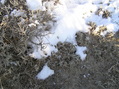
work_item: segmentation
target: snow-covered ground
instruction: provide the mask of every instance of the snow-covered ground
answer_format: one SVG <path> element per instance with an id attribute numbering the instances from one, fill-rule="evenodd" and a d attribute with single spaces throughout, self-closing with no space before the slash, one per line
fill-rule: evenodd
<path id="1" fill-rule="evenodd" d="M 100 26 L 106 26 L 108 30 L 101 33 L 100 35 L 104 36 L 109 32 L 115 32 L 117 31 L 119 26 L 118 25 L 118 15 L 119 7 L 118 9 L 119 1 L 117 0 L 60 0 L 60 4 L 57 5 L 51 13 L 53 13 L 54 18 L 56 21 L 55 25 L 52 27 L 51 32 L 52 34 L 47 35 L 43 37 L 43 43 L 49 43 L 44 45 L 46 48 L 42 50 L 41 50 L 39 46 L 39 49 L 35 49 L 33 53 L 31 54 L 30 55 L 35 58 L 39 59 L 46 56 L 51 55 L 51 53 L 52 51 L 57 52 L 57 50 L 54 46 L 59 42 L 65 42 L 65 41 L 73 43 L 74 45 L 78 45 L 77 44 L 75 40 L 75 36 L 76 32 L 80 31 L 83 32 L 89 32 L 89 28 L 91 28 L 86 24 L 89 22 L 95 22 L 97 26 L 96 30 L 94 31 L 98 32 Z M 39 4 L 38 4 L 38 0 L 35 0 L 31 2 L 31 0 L 27 0 L 27 4 L 30 10 L 38 9 L 42 10 L 44 9 L 41 9 L 46 7 L 42 4 L 41 5 L 41 1 L 39 0 Z M 103 14 L 105 10 L 107 10 L 111 13 L 111 17 L 105 18 L 102 17 Z M 99 12 L 99 15 L 94 14 L 96 13 L 96 11 L 100 8 L 102 8 L 102 11 Z M 81 57 L 80 53 L 82 51 L 83 54 L 83 50 L 79 50 L 81 51 L 79 52 L 77 52 Z M 37 5 L 43 8 L 38 8 L 36 7 Z M 34 39 L 34 41 L 38 42 L 38 40 Z M 49 9 L 53 7 L 54 6 L 50 6 Z M 34 5 L 32 5 L 32 2 L 34 2 Z M 50 5 L 51 4 L 53 2 L 49 2 Z M 85 54 L 81 56 L 86 57 L 85 56 Z M 76 50 L 78 51 L 78 49 Z M 85 59 L 84 57 L 83 59 Z"/>
<path id="2" fill-rule="evenodd" d="M 35 48 L 33 53 L 29 55 L 37 59 L 51 55 L 51 52 L 57 52 L 57 48 L 55 48 L 55 45 L 59 42 L 69 42 L 75 45 L 77 45 L 75 38 L 75 36 L 76 32 L 80 31 L 85 33 L 86 32 L 90 33 L 89 28 L 91 27 L 86 24 L 89 22 L 95 22 L 95 23 L 97 26 L 95 33 L 98 32 L 100 27 L 102 26 L 106 26 L 107 28 L 108 29 L 100 34 L 100 35 L 105 36 L 108 32 L 112 32 L 114 33 L 118 30 L 119 26 L 119 20 L 118 16 L 119 12 L 119 1 L 117 0 L 59 0 L 60 3 L 56 5 L 54 9 L 53 10 L 49 10 L 52 9 L 53 7 L 53 0 L 51 3 L 51 1 L 46 4 L 47 3 L 40 3 L 43 1 L 39 0 L 27 0 L 27 4 L 30 10 L 42 10 L 40 11 L 46 10 L 46 7 L 48 7 L 50 15 L 52 12 L 53 17 L 56 17 L 53 19 L 57 22 L 51 27 L 53 28 L 49 31 L 53 34 L 49 34 L 43 37 L 43 43 L 47 43 L 48 44 L 44 44 L 45 47 L 46 48 L 41 50 L 41 48 L 40 46 Z M 76 46 L 77 50 L 76 54 L 78 54 L 81 58 L 83 60 L 85 59 L 86 55 L 84 52 L 87 48 L 86 47 Z M 43 75 L 47 72 L 43 72 L 44 70 L 49 71 L 43 68 L 43 71 L 41 71 L 38 75 L 40 79 L 45 79 Z M 106 18 L 103 18 L 104 12 L 104 11 L 108 10 L 111 14 L 112 15 Z M 98 11 L 98 9 L 101 9 L 101 12 L 100 10 L 97 16 L 96 11 Z M 34 38 L 34 42 L 38 42 L 38 40 Z"/>
<path id="3" fill-rule="evenodd" d="M 25 4 L 28 6 L 29 10 L 34 11 L 38 10 L 42 11 L 46 11 L 47 10 L 49 14 L 53 16 L 55 21 L 56 21 L 52 26 L 49 33 L 51 33 L 52 34 L 48 34 L 42 37 L 43 46 L 46 48 L 42 49 L 41 50 L 41 46 L 35 45 L 33 45 L 34 49 L 33 53 L 32 53 L 29 55 L 37 59 L 41 59 L 42 57 L 46 57 L 52 54 L 50 53 L 53 52 L 57 52 L 57 48 L 54 46 L 59 42 L 69 42 L 75 45 L 77 45 L 75 38 L 75 36 L 76 32 L 80 31 L 85 33 L 85 32 L 90 34 L 90 32 L 89 28 L 91 28 L 87 23 L 91 22 L 95 22 L 97 26 L 95 32 L 95 33 L 99 31 L 100 26 L 106 26 L 107 28 L 108 29 L 100 34 L 100 35 L 104 36 L 109 32 L 113 32 L 114 34 L 117 30 L 118 32 L 119 24 L 119 0 L 59 0 L 59 2 L 58 4 L 54 6 L 54 0 L 42 3 L 42 0 L 26 0 L 27 3 Z M 54 71 L 50 69 L 46 64 L 43 68 L 43 69 L 37 76 L 38 79 L 45 79 L 49 76 L 55 73 L 54 72 Z M 76 54 L 78 54 L 81 58 L 83 60 L 85 59 L 86 55 L 84 52 L 87 48 L 84 46 L 76 46 L 77 51 Z M 23 11 L 17 10 L 16 9 L 10 14 L 16 16 L 21 16 L 25 13 Z M 103 16 L 106 10 L 108 10 L 110 13 L 112 15 L 106 18 L 103 18 Z M 40 25 L 36 19 L 33 25 L 33 23 L 29 24 L 29 26 L 35 25 L 33 26 Z M 35 38 L 32 40 L 37 43 L 39 42 L 39 40 Z M 4 4 L 5 0 L 0 0 L 1 3 Z M 99 10 L 97 9 L 101 9 L 100 10 L 98 14 L 95 13 Z"/>

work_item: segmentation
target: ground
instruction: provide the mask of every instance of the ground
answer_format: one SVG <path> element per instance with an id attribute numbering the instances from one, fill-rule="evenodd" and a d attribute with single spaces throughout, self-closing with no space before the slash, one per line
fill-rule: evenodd
<path id="1" fill-rule="evenodd" d="M 1 78 L 1 88 L 6 89 L 17 89 L 15 88 L 22 89 L 118 89 L 119 85 L 119 65 L 118 61 L 119 55 L 119 51 L 118 42 L 114 37 L 104 38 L 99 37 L 91 36 L 92 41 L 91 42 L 86 44 L 86 46 L 90 49 L 86 51 L 87 56 L 85 60 L 83 61 L 81 60 L 79 56 L 75 54 L 76 50 L 74 46 L 70 43 L 58 43 L 57 48 L 58 46 L 58 52 L 54 53 L 50 56 L 46 58 L 39 60 L 34 59 L 29 57 L 25 60 L 20 57 L 15 55 L 14 53 L 12 56 L 14 61 L 20 64 L 16 66 L 13 64 L 7 66 L 6 67 L 4 62 L 1 68 L 0 74 Z M 47 61 L 49 67 L 55 71 L 55 74 L 45 80 L 39 80 L 35 77 L 39 70 L 41 70 L 43 66 Z"/>
<path id="2" fill-rule="evenodd" d="M 95 23 L 91 22 L 89 25 L 92 27 L 90 33 L 91 34 L 79 32 L 78 31 L 75 35 L 75 39 L 79 47 L 80 46 L 85 46 L 88 48 L 85 52 L 87 55 L 85 60 L 81 60 L 80 56 L 76 54 L 76 45 L 73 44 L 69 42 L 58 42 L 56 46 L 56 48 L 59 50 L 55 53 L 54 51 L 50 56 L 41 58 L 40 60 L 30 57 L 27 53 L 31 48 L 26 44 L 29 40 L 31 33 L 29 36 L 29 30 L 28 33 L 21 33 L 23 32 L 17 24 L 14 24 L 19 20 L 16 18 L 13 19 L 10 15 L 7 19 L 2 17 L 7 14 L 11 10 L 7 11 L 4 6 L 1 5 L 2 8 L 0 9 L 2 13 L 1 12 L 0 19 L 0 71 L 0 89 L 119 89 L 119 36 L 118 38 L 119 32 L 114 33 L 109 33 L 104 37 L 98 34 L 95 34 L 93 30 L 95 30 Z M 46 62 L 51 69 L 53 69 L 55 73 L 55 74 L 51 76 L 44 80 L 39 80 L 35 77 L 41 69 L 42 71 L 42 69 Z M 9 3 L 12 8 L 20 8 L 16 6 L 15 6 L 9 2 L 7 2 L 6 4 L 7 8 Z M 100 27 L 99 33 L 105 29 L 107 29 L 104 27 Z M 26 24 L 23 25 L 26 26 L 28 17 L 26 16 Z M 24 3 L 22 6 L 26 9 Z M 26 11 L 26 12 L 29 17 L 29 12 Z"/>

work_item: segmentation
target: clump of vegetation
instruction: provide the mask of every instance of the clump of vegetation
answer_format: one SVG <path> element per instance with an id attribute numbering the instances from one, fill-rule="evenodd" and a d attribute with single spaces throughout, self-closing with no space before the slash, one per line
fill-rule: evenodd
<path id="1" fill-rule="evenodd" d="M 100 15 L 100 13 L 104 10 L 102 8 L 98 8 L 98 9 L 95 13 L 96 15 Z"/>
<path id="2" fill-rule="evenodd" d="M 19 24 L 20 20 L 20 16 L 19 18 L 12 16 L 10 16 L 10 12 L 8 8 L 9 7 L 7 7 L 3 5 L 1 9 L 5 9 L 1 11 L 2 15 L 2 17 L 0 25 L 0 40 L 1 44 L 0 48 L 4 50 L 2 51 L 1 52 L 1 59 L 3 59 L 3 61 L 9 61 L 9 59 L 12 59 L 12 56 L 15 55 L 20 55 L 24 56 L 24 53 L 27 47 L 28 35 L 26 34 L 27 26 L 26 24 L 25 24 L 21 26 L 21 24 Z M 6 63 L 8 62 L 4 62 Z"/>
<path id="3" fill-rule="evenodd" d="M 89 31 L 90 29 L 90 34 L 94 35 L 98 35 L 99 36 L 103 33 L 108 30 L 106 26 L 99 26 L 98 29 L 96 23 L 92 22 L 90 22 L 86 24 L 90 26 Z"/>
<path id="4" fill-rule="evenodd" d="M 118 39 L 119 37 L 119 29 L 114 35 L 114 37 Z"/>
<path id="5" fill-rule="evenodd" d="M 100 26 L 99 29 L 99 31 L 97 31 L 97 35 L 101 35 L 101 33 L 108 30 L 106 26 Z"/>
<path id="6" fill-rule="evenodd" d="M 104 13 L 103 14 L 102 17 L 105 18 L 111 17 L 111 13 L 107 10 L 106 10 L 102 12 Z"/>
<path id="7" fill-rule="evenodd" d="M 25 0 L 7 0 L 3 6 L 0 2 L 1 9 L 0 7 L 0 59 L 1 57 L 0 64 L 0 88 L 7 89 L 17 89 L 15 88 L 24 89 L 35 89 L 33 88 L 37 87 L 35 77 L 36 75 L 45 63 L 45 59 L 44 61 L 41 61 L 35 60 L 27 55 L 30 49 L 31 52 L 32 47 L 28 44 L 31 43 L 32 43 L 31 39 L 38 36 L 42 36 L 41 32 L 48 31 L 52 28 L 48 22 L 52 20 L 52 17 L 46 12 L 41 12 L 37 13 L 37 16 L 42 16 L 37 18 L 40 22 L 42 28 L 36 24 L 35 25 L 37 26 L 29 26 L 30 23 L 35 23 L 33 22 L 37 19 L 33 16 L 32 12 L 30 12 L 25 4 Z M 11 15 L 11 12 L 16 9 L 17 10 L 23 11 L 24 13 L 24 15 L 23 16 L 19 16 Z M 40 45 L 42 44 L 37 44 Z M 35 45 L 37 45 L 36 43 Z M 37 29 L 39 30 L 36 30 Z"/>
<path id="8" fill-rule="evenodd" d="M 81 57 L 75 54 L 76 52 L 76 47 L 72 44 L 68 42 L 63 42 L 65 43 L 59 42 L 58 41 L 56 48 L 57 46 L 58 52 L 54 53 L 53 52 L 50 58 L 48 58 L 52 61 L 49 61 L 48 65 L 49 63 L 51 67 L 54 67 L 53 69 L 55 69 L 55 65 L 56 66 L 62 67 L 63 66 L 68 66 L 71 61 L 76 60 L 82 60 L 79 58 Z"/>
<path id="9" fill-rule="evenodd" d="M 81 46 L 85 46 L 86 45 L 88 40 L 89 40 L 88 35 L 89 34 L 85 33 L 79 31 L 79 32 L 76 33 L 76 35 L 75 39 L 76 39 L 78 45 Z"/>
<path id="10" fill-rule="evenodd" d="M 90 33 L 93 33 L 97 26 L 95 22 L 89 22 L 86 24 L 90 26 L 89 31 L 90 29 Z"/>
<path id="11" fill-rule="evenodd" d="M 109 10 L 104 10 L 101 8 L 100 8 L 94 13 L 97 15 L 102 15 L 102 18 L 106 18 L 107 19 L 109 17 L 111 17 L 111 12 L 107 11 Z"/>

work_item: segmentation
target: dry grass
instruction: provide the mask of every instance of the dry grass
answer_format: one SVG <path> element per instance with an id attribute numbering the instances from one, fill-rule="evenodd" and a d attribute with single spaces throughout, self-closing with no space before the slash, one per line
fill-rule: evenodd
<path id="1" fill-rule="evenodd" d="M 105 38 L 99 35 L 103 31 L 107 30 L 105 26 L 101 27 L 100 26 L 100 30 L 97 34 L 93 34 L 96 28 L 96 24 L 92 22 L 91 22 L 87 24 L 91 26 L 90 31 L 91 29 L 90 34 L 86 33 L 78 32 L 76 34 L 76 40 L 79 46 L 85 46 L 89 49 L 86 52 L 87 56 L 85 61 L 81 61 L 80 56 L 79 56 L 75 54 L 76 50 L 76 47 L 72 44 L 67 42 L 61 43 L 63 42 L 59 42 L 56 47 L 57 47 L 58 51 L 57 53 L 52 53 L 52 55 L 46 58 L 42 58 L 40 61 L 32 58 L 27 55 L 27 52 L 29 52 L 31 48 L 28 43 L 30 42 L 41 46 L 42 41 L 43 31 L 48 32 L 51 27 L 50 28 L 49 21 L 51 21 L 53 17 L 46 12 L 34 12 L 35 15 L 36 13 L 37 18 L 38 19 L 33 17 L 33 13 L 29 11 L 25 5 L 25 1 L 23 0 L 7 0 L 7 1 L 4 6 L 0 4 L 1 8 L 0 9 L 0 88 L 3 89 L 80 89 L 118 89 L 119 85 L 119 45 L 119 38 L 118 36 L 119 32 L 115 33 L 117 34 L 108 33 Z M 41 70 L 43 66 L 47 61 L 49 67 L 52 68 L 55 72 L 55 74 L 44 81 L 40 80 L 37 80 L 35 77 L 37 73 Z M 10 14 L 13 9 L 20 9 L 24 11 L 26 15 L 24 17 L 18 16 L 20 17 L 10 16 Z M 41 29 L 37 29 L 37 25 L 35 28 L 34 26 L 30 27 L 29 28 L 28 24 L 33 22 L 37 19 L 43 28 Z M 33 38 L 38 36 L 41 36 L 39 40 L 41 40 L 38 44 L 34 43 L 32 39 Z M 22 18 L 24 19 L 24 23 L 20 23 L 21 19 Z M 105 19 L 109 16 L 105 15 Z M 105 14 L 107 13 L 105 10 Z"/>
<path id="2" fill-rule="evenodd" d="M 40 30 L 37 30 L 36 32 L 37 27 L 29 27 L 28 24 L 34 22 L 32 21 L 36 19 L 32 17 L 34 16 L 33 15 L 27 8 L 24 0 L 7 0 L 7 1 L 5 4 L 5 5 L 0 4 L 1 8 L 0 9 L 0 59 L 1 57 L 0 64 L 0 82 L 1 86 L 0 87 L 3 89 L 17 89 L 15 88 L 22 89 L 35 89 L 36 85 L 37 86 L 35 82 L 35 77 L 37 73 L 42 67 L 44 63 L 44 61 L 40 61 L 40 62 L 28 56 L 27 53 L 28 52 L 30 48 L 28 43 L 32 41 L 29 39 L 31 39 L 39 35 L 40 36 L 42 36 Z M 46 25 L 43 23 L 47 23 L 50 19 L 51 21 L 51 16 L 49 19 L 49 15 L 45 12 L 40 12 L 42 13 L 37 13 L 37 16 L 40 15 L 43 17 L 38 19 L 42 24 L 44 27 L 43 31 L 42 32 L 45 30 L 49 30 L 50 28 Z M 18 17 L 9 15 L 11 14 L 11 12 L 15 9 L 19 9 L 25 13 L 25 16 L 18 16 Z M 21 23 L 21 20 L 23 20 L 23 23 Z M 40 32 L 39 33 L 39 34 L 36 33 Z"/>

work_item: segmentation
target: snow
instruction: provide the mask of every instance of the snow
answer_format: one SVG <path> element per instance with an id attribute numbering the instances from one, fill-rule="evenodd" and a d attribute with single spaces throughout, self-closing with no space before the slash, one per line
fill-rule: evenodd
<path id="1" fill-rule="evenodd" d="M 50 69 L 47 65 L 48 64 L 45 64 L 42 70 L 38 73 L 36 77 L 39 79 L 44 80 L 50 76 L 54 74 L 54 70 Z"/>
<path id="2" fill-rule="evenodd" d="M 1 3 L 4 4 L 6 0 L 0 0 Z"/>
<path id="3" fill-rule="evenodd" d="M 10 15 L 12 16 L 19 17 L 17 16 L 22 16 L 22 18 L 25 14 L 25 12 L 21 10 L 18 10 L 14 9 L 11 13 Z"/>
<path id="4" fill-rule="evenodd" d="M 83 52 L 86 51 L 87 48 L 82 46 L 77 46 L 77 49 L 76 54 L 79 55 L 82 61 L 86 58 L 86 54 Z"/>
<path id="5" fill-rule="evenodd" d="M 30 27 L 35 26 L 37 25 L 34 23 L 30 23 L 29 25 Z"/>
<path id="6" fill-rule="evenodd" d="M 40 59 L 40 58 L 50 56 L 52 52 L 57 52 L 57 48 L 55 48 L 55 46 L 59 41 L 62 42 L 69 42 L 75 45 L 77 45 L 75 38 L 75 36 L 76 32 L 80 31 L 86 33 L 84 32 L 89 32 L 89 28 L 91 27 L 86 24 L 89 22 L 95 22 L 97 26 L 95 32 L 98 32 L 100 26 L 106 26 L 108 30 L 100 33 L 102 34 L 99 35 L 105 36 L 108 32 L 113 32 L 114 34 L 117 30 L 118 32 L 119 24 L 119 20 L 118 16 L 119 12 L 119 1 L 117 0 L 59 0 L 59 2 L 61 3 L 54 7 L 53 5 L 54 5 L 53 1 L 51 1 L 42 3 L 41 4 L 42 0 L 27 0 L 27 4 L 30 10 L 37 10 L 45 8 L 45 9 L 48 8 L 48 13 L 53 15 L 55 21 L 56 21 L 55 23 L 50 31 L 51 34 L 44 35 L 42 38 L 42 42 L 44 47 L 46 48 L 42 49 L 41 50 L 41 46 L 34 46 L 34 52 L 31 54 L 29 55 L 35 58 Z M 76 47 L 77 49 L 77 54 L 80 55 L 81 59 L 84 60 L 86 56 L 87 55 L 83 53 L 86 48 L 87 47 Z M 107 10 L 111 12 L 111 17 L 106 18 L 102 18 L 103 12 L 105 10 Z M 97 16 L 95 13 L 99 8 L 103 8 L 101 12 Z M 35 38 L 34 37 L 34 42 L 39 43 L 37 39 Z M 35 24 L 30 24 L 33 25 Z M 45 34 L 44 32 L 43 34 Z"/>
<path id="7" fill-rule="evenodd" d="M 44 2 L 43 5 L 44 10 L 48 9 L 46 10 L 50 13 L 52 13 L 53 7 L 54 9 L 54 4 L 55 2 L 51 0 L 52 1 L 46 2 Z"/>
<path id="8" fill-rule="evenodd" d="M 35 58 L 36 59 L 41 59 L 42 57 L 46 57 L 51 55 L 52 52 L 57 52 L 58 51 L 54 46 L 47 44 L 42 45 L 46 48 L 42 49 L 42 51 L 40 46 L 38 47 L 33 47 L 35 48 L 33 53 L 28 55 L 30 55 L 30 56 Z M 45 46 L 46 46 L 47 47 L 45 47 Z"/>
<path id="9" fill-rule="evenodd" d="M 40 0 L 26 0 L 26 5 L 28 6 L 29 10 L 41 10 L 42 8 L 42 1 Z"/>

